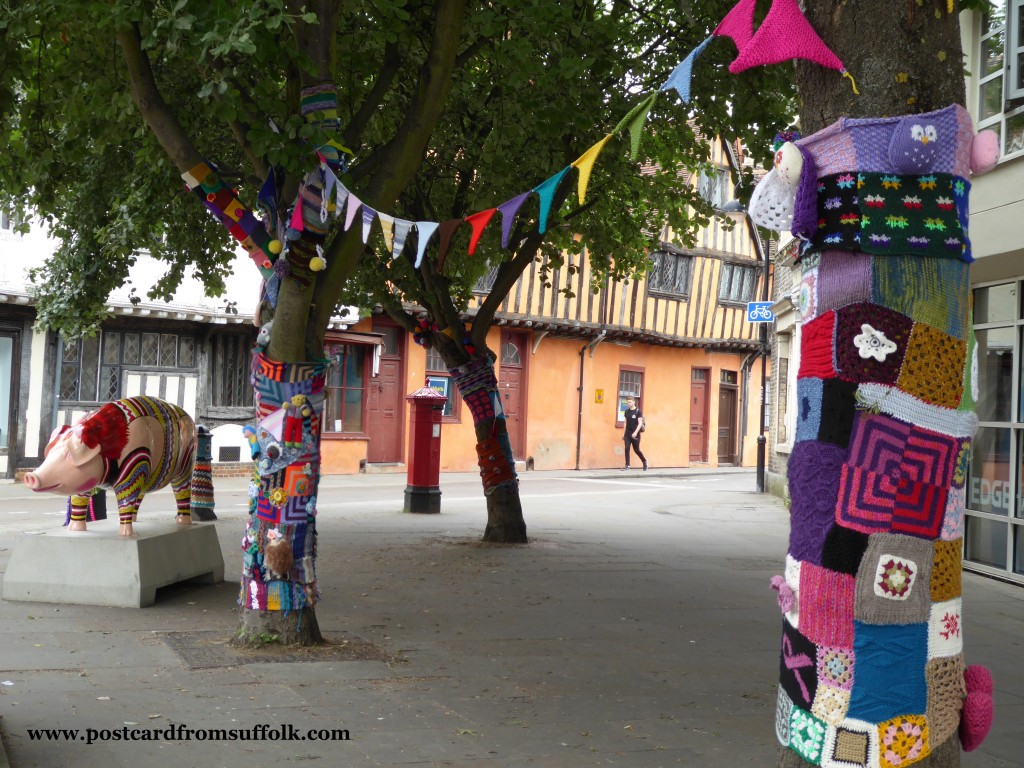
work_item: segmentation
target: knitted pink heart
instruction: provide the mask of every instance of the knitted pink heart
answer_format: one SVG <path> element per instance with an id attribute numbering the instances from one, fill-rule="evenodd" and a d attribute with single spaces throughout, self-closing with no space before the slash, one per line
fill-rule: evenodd
<path id="1" fill-rule="evenodd" d="M 992 725 L 994 714 L 994 704 L 992 696 L 993 686 L 991 675 L 985 667 L 978 665 L 971 665 L 965 670 L 964 679 L 968 692 L 964 702 L 959 729 L 959 735 L 964 751 L 972 751 L 980 746 L 986 737 Z"/>

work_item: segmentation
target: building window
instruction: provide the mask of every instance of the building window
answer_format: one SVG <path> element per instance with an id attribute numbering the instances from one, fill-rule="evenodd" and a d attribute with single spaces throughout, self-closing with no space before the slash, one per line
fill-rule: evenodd
<path id="1" fill-rule="evenodd" d="M 624 414 L 627 408 L 626 397 L 634 397 L 637 402 L 637 407 L 643 410 L 641 397 L 643 385 L 643 372 L 635 369 L 620 369 L 618 387 L 617 425 L 624 424 Z"/>
<path id="2" fill-rule="evenodd" d="M 788 443 L 789 419 L 789 388 L 790 354 L 791 338 L 790 334 L 780 334 L 778 338 L 778 356 L 772 378 L 777 380 L 779 384 L 777 391 L 778 402 L 777 407 L 777 427 L 775 441 L 778 445 Z M 770 424 L 766 418 L 766 427 Z"/>
<path id="3" fill-rule="evenodd" d="M 98 335 L 72 342 L 65 342 L 62 351 L 60 371 L 59 398 L 64 401 L 88 403 L 101 403 L 121 398 L 126 369 L 146 369 L 196 372 L 195 337 L 166 333 L 128 333 L 121 331 L 102 331 Z M 148 344 L 151 348 L 151 354 L 139 354 Z M 191 350 L 183 355 L 181 348 Z"/>
<path id="4" fill-rule="evenodd" d="M 15 229 L 21 222 L 21 217 L 17 212 L 6 209 L 0 209 L 0 232 L 9 233 L 13 233 Z"/>
<path id="5" fill-rule="evenodd" d="M 427 348 L 426 356 L 427 386 L 445 396 L 446 400 L 442 415 L 444 421 L 458 421 L 460 399 L 457 389 L 440 354 L 434 348 Z"/>
<path id="6" fill-rule="evenodd" d="M 977 122 L 979 130 L 986 129 L 996 132 L 1000 137 L 1001 156 L 1010 156 L 1024 151 L 1024 27 L 1024 0 L 991 0 L 990 8 L 982 15 L 978 67 Z"/>
<path id="7" fill-rule="evenodd" d="M 719 291 L 718 297 L 721 302 L 744 303 L 754 300 L 757 267 L 723 262 L 721 269 Z"/>
<path id="8" fill-rule="evenodd" d="M 698 179 L 698 194 L 716 209 L 722 208 L 729 199 L 729 173 L 727 169 L 720 167 L 701 169 Z"/>
<path id="9" fill-rule="evenodd" d="M 693 258 L 689 255 L 663 250 L 658 250 L 653 255 L 653 266 L 647 277 L 648 292 L 666 294 L 676 297 L 686 298 L 689 293 Z"/>
<path id="10" fill-rule="evenodd" d="M 473 287 L 473 293 L 484 294 L 488 294 L 492 289 L 497 278 L 499 267 L 501 265 L 493 265 L 489 264 L 487 272 L 477 280 Z"/>
<path id="11" fill-rule="evenodd" d="M 325 432 L 344 433 L 363 433 L 366 396 L 367 371 L 371 368 L 372 345 L 362 344 L 333 344 L 327 349 L 331 362 L 327 379 L 325 411 Z"/>
<path id="12" fill-rule="evenodd" d="M 251 360 L 253 340 L 251 335 L 229 334 L 212 335 L 210 367 L 212 391 L 211 396 L 211 404 L 216 407 L 244 407 L 253 405 L 253 393 L 250 381 L 251 371 Z M 183 366 L 194 360 L 195 352 L 194 343 L 179 345 L 179 358 Z"/>
<path id="13" fill-rule="evenodd" d="M 964 553 L 965 563 L 1019 581 L 1024 581 L 1024 426 L 1024 397 L 1021 392 L 1021 383 L 1024 379 L 1024 307 L 1020 299 L 1024 281 L 1018 280 L 975 288 L 973 293 L 977 365 L 972 364 L 976 390 L 976 410 L 980 423 L 972 443 L 966 485 L 966 508 Z"/>

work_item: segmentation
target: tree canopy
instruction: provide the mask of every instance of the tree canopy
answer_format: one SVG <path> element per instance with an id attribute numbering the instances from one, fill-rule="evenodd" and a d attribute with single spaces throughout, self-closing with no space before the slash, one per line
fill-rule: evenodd
<path id="1" fill-rule="evenodd" d="M 530 189 L 563 168 L 603 137 L 711 31 L 729 7 L 729 2 L 620 2 L 527 0 L 492 2 L 387 0 L 332 2 L 169 0 L 162 2 L 41 0 L 0 4 L 0 118 L 9 149 L 0 157 L 0 194 L 46 220 L 59 240 L 59 250 L 35 279 L 40 323 L 72 336 L 98 328 L 109 291 L 127 279 L 135 254 L 144 249 L 169 265 L 159 295 L 170 296 L 179 281 L 192 272 L 214 293 L 221 291 L 234 241 L 181 184 L 181 160 L 143 119 L 131 93 L 135 67 L 149 66 L 158 95 L 200 156 L 212 162 L 250 205 L 270 167 L 280 168 L 292 199 L 302 176 L 317 164 L 313 149 L 330 139 L 299 116 L 299 90 L 305 82 L 330 81 L 337 89 L 342 134 L 333 138 L 353 151 L 344 183 L 373 209 L 411 220 L 444 220 L 488 209 Z M 522 208 L 509 252 L 500 248 L 500 226 L 491 223 L 473 257 L 466 254 L 466 234 L 459 235 L 443 270 L 413 268 L 411 254 L 392 262 L 378 231 L 364 247 L 357 231 L 335 227 L 329 261 L 309 298 L 314 340 L 341 299 L 364 306 L 402 299 L 422 304 L 442 294 L 457 311 L 490 261 L 493 265 L 588 248 L 602 274 L 622 276 L 646 265 L 645 248 L 665 223 L 683 239 L 712 212 L 681 180 L 680 169 L 696 169 L 706 158 L 706 143 L 696 132 L 745 138 L 752 149 L 764 152 L 792 108 L 791 70 L 783 66 L 730 75 L 726 66 L 736 52 L 724 38 L 709 46 L 695 65 L 690 104 L 669 90 L 656 100 L 637 157 L 630 157 L 628 136 L 610 142 L 595 165 L 586 201 L 580 206 L 572 183 L 563 184 L 545 235 L 539 233 L 535 200 Z M 521 270 L 505 269 L 506 289 Z M 137 58 L 126 49 L 125 40 L 138 41 Z M 687 220 L 687 204 L 697 204 L 697 219 Z M 450 67 L 436 67 L 447 52 Z"/>

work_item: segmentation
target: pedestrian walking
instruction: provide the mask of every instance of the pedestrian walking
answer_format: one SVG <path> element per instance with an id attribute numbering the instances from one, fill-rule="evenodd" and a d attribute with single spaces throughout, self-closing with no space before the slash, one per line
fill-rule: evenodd
<path id="1" fill-rule="evenodd" d="M 623 471 L 630 469 L 631 448 L 642 462 L 643 470 L 648 470 L 648 463 L 640 448 L 640 437 L 645 428 L 645 424 L 642 411 L 638 408 L 634 397 L 627 397 L 626 401 L 627 407 L 623 416 L 625 424 L 623 436 L 625 451 L 625 464 Z"/>

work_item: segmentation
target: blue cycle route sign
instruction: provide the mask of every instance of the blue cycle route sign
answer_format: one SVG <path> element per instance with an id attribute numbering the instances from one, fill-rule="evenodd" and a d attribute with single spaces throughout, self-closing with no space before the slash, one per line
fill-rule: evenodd
<path id="1" fill-rule="evenodd" d="M 747 321 L 753 323 L 767 323 L 772 322 L 776 319 L 771 308 L 773 302 L 747 302 Z"/>

